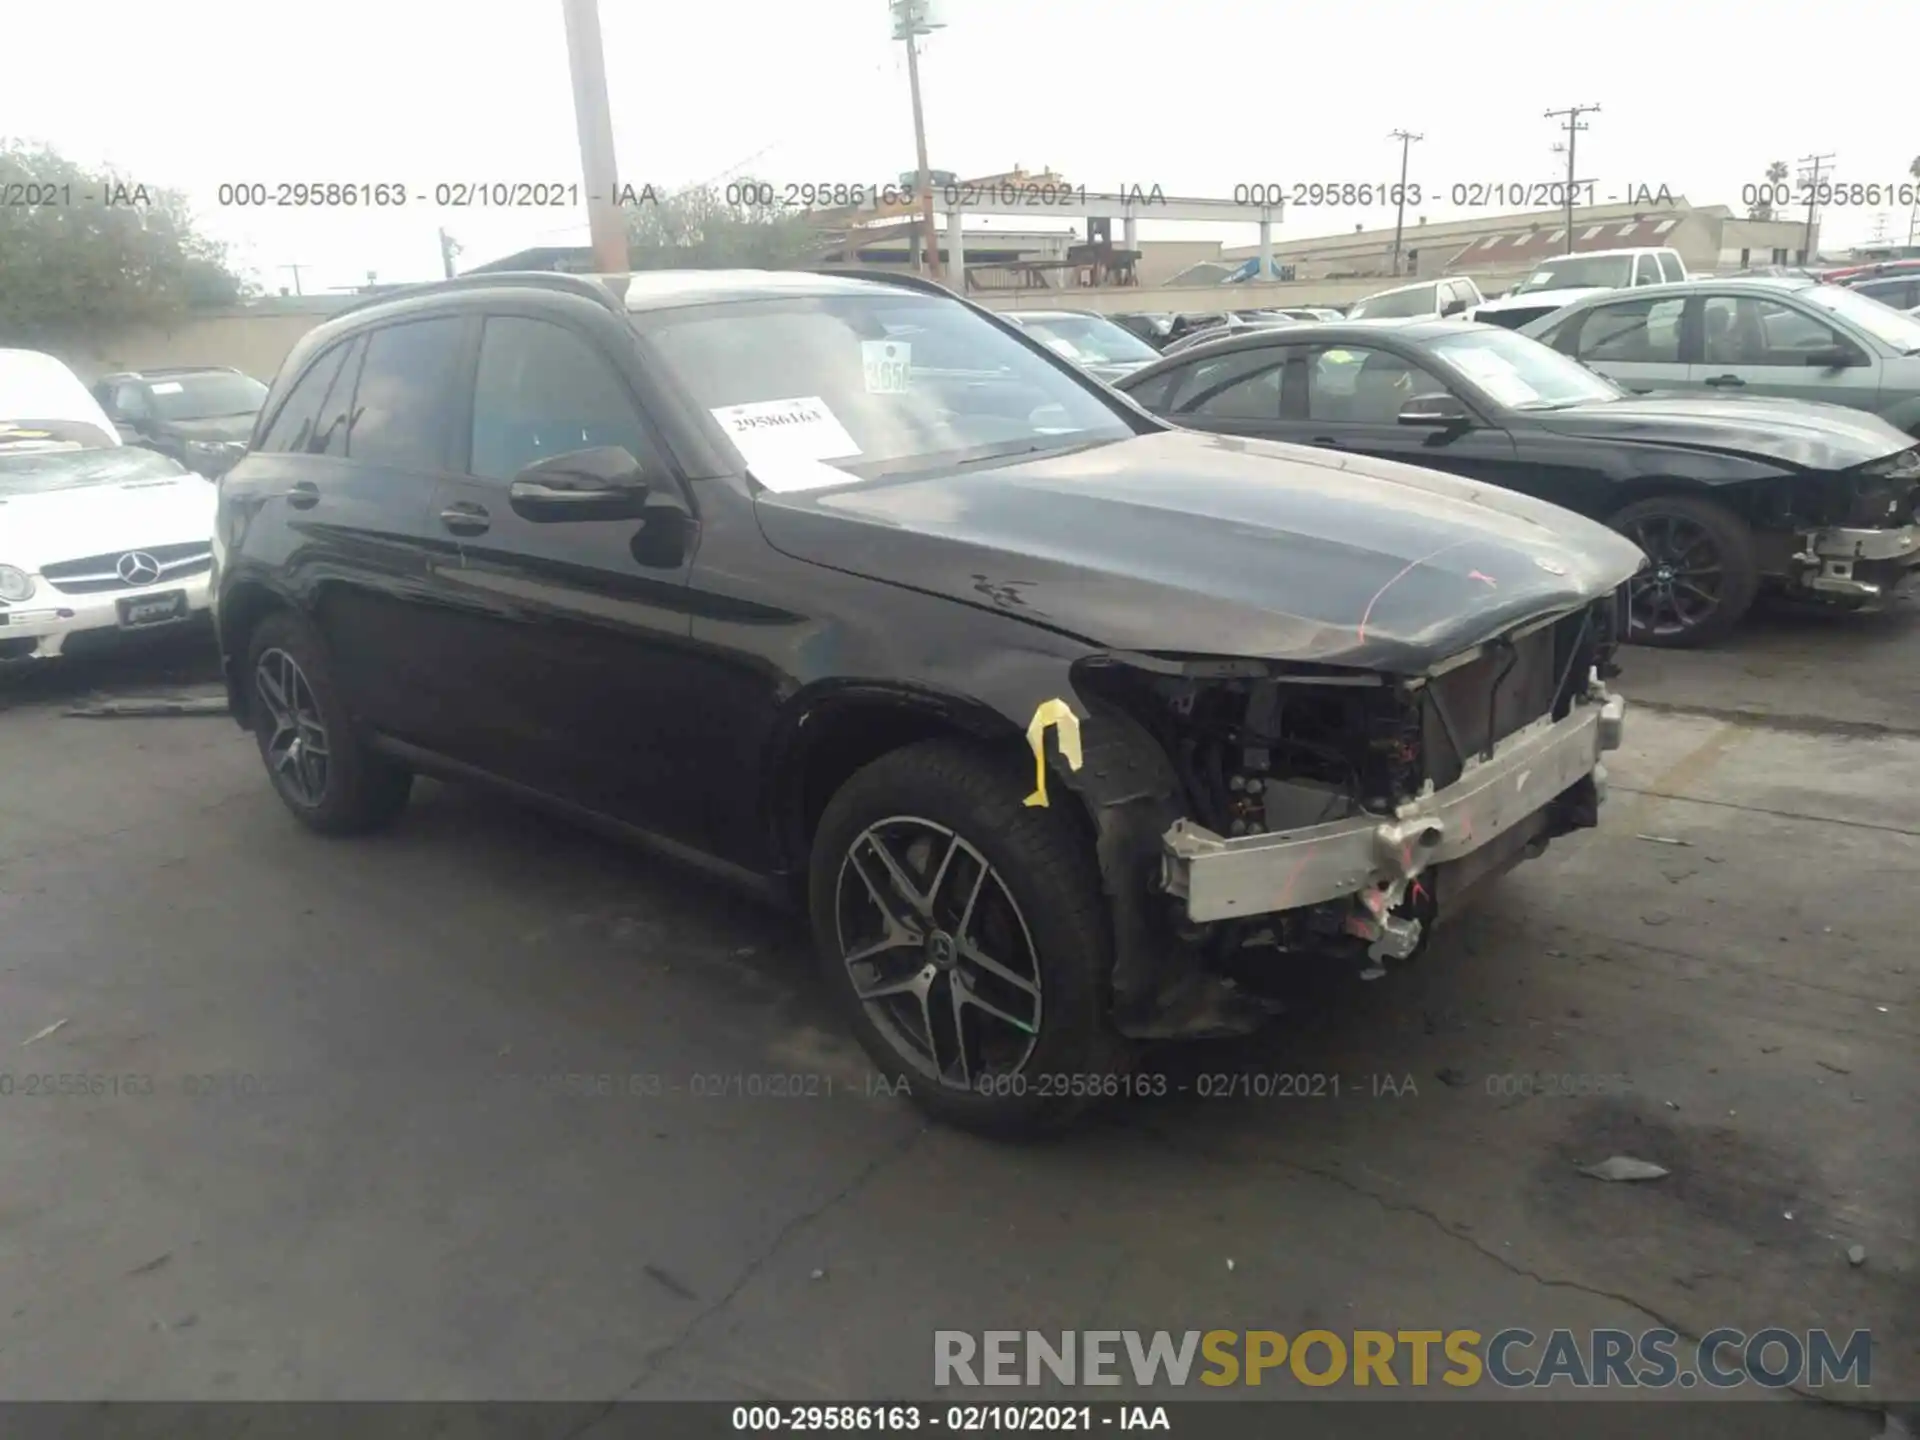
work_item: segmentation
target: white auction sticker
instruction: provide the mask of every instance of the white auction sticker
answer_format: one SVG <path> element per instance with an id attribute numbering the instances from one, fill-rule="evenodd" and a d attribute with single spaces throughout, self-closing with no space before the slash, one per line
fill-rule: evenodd
<path id="1" fill-rule="evenodd" d="M 153 394 L 175 394 L 182 393 L 183 385 L 179 382 L 158 382 L 151 385 L 150 389 Z"/>
<path id="2" fill-rule="evenodd" d="M 903 394 L 909 392 L 911 373 L 911 344 L 903 341 L 862 341 L 862 357 L 865 387 L 869 394 Z"/>
<path id="3" fill-rule="evenodd" d="M 860 478 L 819 460 L 792 458 L 763 458 L 750 462 L 748 473 L 766 489 L 781 494 L 815 490 L 854 482 Z"/>
<path id="4" fill-rule="evenodd" d="M 714 408 L 710 412 L 750 463 L 760 460 L 828 460 L 859 455 L 862 449 L 820 397 L 799 397 Z"/>

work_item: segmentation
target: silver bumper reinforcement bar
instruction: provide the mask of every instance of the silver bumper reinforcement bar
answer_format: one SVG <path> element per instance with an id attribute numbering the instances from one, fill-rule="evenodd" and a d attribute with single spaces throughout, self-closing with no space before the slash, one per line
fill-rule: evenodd
<path id="1" fill-rule="evenodd" d="M 1620 746 L 1625 702 L 1596 683 L 1566 719 L 1540 721 L 1500 741 L 1489 757 L 1471 764 L 1454 784 L 1401 805 L 1391 818 L 1372 816 L 1342 820 L 1295 831 L 1226 838 L 1182 818 L 1163 834 L 1162 879 L 1167 892 L 1184 899 L 1191 919 L 1204 922 L 1292 910 L 1383 887 L 1394 892 L 1423 870 L 1467 856 L 1526 820 L 1590 774 L 1604 797 L 1605 775 L 1601 754 Z"/>

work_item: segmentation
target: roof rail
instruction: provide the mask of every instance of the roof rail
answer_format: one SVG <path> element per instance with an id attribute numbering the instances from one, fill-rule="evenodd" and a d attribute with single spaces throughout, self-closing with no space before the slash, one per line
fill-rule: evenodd
<path id="1" fill-rule="evenodd" d="M 564 291 L 589 299 L 616 313 L 623 313 L 623 306 L 613 289 L 598 277 L 555 271 L 501 271 L 469 274 L 370 295 L 338 311 L 333 318 L 355 313 L 373 306 L 439 294 L 504 287 L 543 288 Z"/>
<path id="2" fill-rule="evenodd" d="M 940 282 L 921 276 L 874 267 L 846 266 L 814 267 L 809 273 L 848 278 L 859 278 L 893 285 L 899 288 L 957 297 L 957 292 Z"/>

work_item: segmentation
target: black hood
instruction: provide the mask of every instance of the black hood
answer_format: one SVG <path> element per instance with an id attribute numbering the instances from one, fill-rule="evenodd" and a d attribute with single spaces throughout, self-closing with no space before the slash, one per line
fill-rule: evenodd
<path id="1" fill-rule="evenodd" d="M 1412 675 L 1525 621 L 1607 595 L 1635 571 L 1644 558 L 1634 544 L 1595 522 L 1529 497 L 1412 466 L 1267 442 L 1175 431 L 990 469 L 808 492 L 760 494 L 757 512 L 770 543 L 795 558 L 1022 617 L 1111 649 L 1290 659 Z"/>
<path id="2" fill-rule="evenodd" d="M 1807 471 L 1841 471 L 1911 448 L 1913 439 L 1872 413 L 1840 405 L 1772 397 L 1711 398 L 1680 393 L 1659 393 L 1597 402 L 1531 416 L 1547 430 L 1566 435 L 1671 446 L 1732 455 L 1758 456 Z"/>
<path id="3" fill-rule="evenodd" d="M 245 442 L 251 437 L 257 412 L 236 415 L 194 419 L 165 420 L 160 424 L 166 434 L 182 440 L 210 442 Z"/>

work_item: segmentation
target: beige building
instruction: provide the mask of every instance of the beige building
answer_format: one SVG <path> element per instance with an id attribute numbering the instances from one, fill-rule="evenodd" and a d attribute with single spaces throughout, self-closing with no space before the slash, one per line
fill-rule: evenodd
<path id="1" fill-rule="evenodd" d="M 1670 205 L 1615 204 L 1575 208 L 1569 228 L 1567 212 L 1555 210 L 1430 222 L 1424 216 L 1408 215 L 1401 238 L 1403 276 L 1472 275 L 1486 291 L 1517 281 L 1541 261 L 1566 252 L 1570 227 L 1575 252 L 1661 245 L 1678 250 L 1690 272 L 1705 273 L 1768 264 L 1806 263 L 1807 226 L 1797 221 L 1753 221 L 1739 218 L 1726 206 L 1693 207 L 1682 198 L 1670 197 Z M 1395 231 L 1391 226 L 1326 236 L 1277 241 L 1272 248 L 1276 264 L 1293 266 L 1297 281 L 1392 278 Z M 1223 259 L 1238 262 L 1259 254 L 1256 246 L 1226 248 Z"/>

